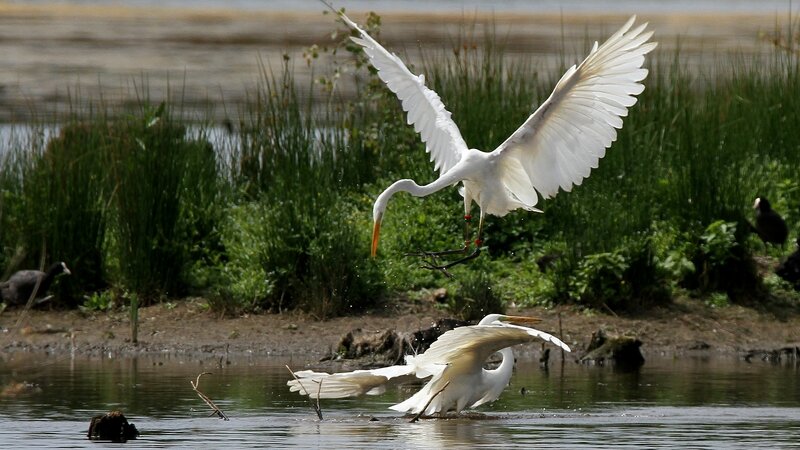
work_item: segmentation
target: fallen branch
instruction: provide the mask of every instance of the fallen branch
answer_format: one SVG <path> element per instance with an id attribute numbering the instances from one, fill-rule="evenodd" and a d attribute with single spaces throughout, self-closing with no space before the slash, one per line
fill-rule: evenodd
<path id="1" fill-rule="evenodd" d="M 316 403 L 313 402 L 310 394 L 302 383 L 292 370 L 287 364 L 286 367 L 287 369 L 298 383 L 298 384 L 304 392 L 304 393 L 308 398 L 320 421 L 322 421 L 323 417 L 321 412 L 320 403 L 319 404 L 321 390 L 322 380 L 318 381 L 318 389 Z"/>
<path id="2" fill-rule="evenodd" d="M 211 399 L 199 390 L 199 381 L 202 376 L 207 374 L 211 374 L 211 372 L 203 372 L 198 375 L 195 382 L 190 380 L 190 384 L 192 385 L 193 389 L 204 402 L 213 410 L 211 415 L 216 415 L 223 420 L 228 421 L 229 419 L 224 413 L 224 412 L 215 405 Z"/>
<path id="3" fill-rule="evenodd" d="M 450 384 L 450 380 L 445 383 L 445 384 L 440 390 L 433 394 L 425 405 L 408 423 L 412 423 L 416 422 L 420 418 L 431 403 L 435 397 L 442 393 L 448 386 Z"/>

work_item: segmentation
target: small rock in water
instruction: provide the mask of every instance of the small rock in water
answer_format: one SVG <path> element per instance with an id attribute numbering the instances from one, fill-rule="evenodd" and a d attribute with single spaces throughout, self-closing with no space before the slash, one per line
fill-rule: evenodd
<path id="1" fill-rule="evenodd" d="M 129 423 L 124 415 L 121 411 L 112 411 L 106 414 L 93 417 L 90 424 L 87 435 L 90 440 L 105 440 L 119 443 L 123 443 L 128 440 L 135 439 L 140 435 L 134 424 Z"/>

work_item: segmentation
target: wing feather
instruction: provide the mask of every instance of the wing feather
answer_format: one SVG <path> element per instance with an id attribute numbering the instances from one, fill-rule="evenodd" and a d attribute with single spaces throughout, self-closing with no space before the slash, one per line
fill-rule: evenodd
<path id="1" fill-rule="evenodd" d="M 386 384 L 391 380 L 398 380 L 413 374 L 415 367 L 408 365 L 388 366 L 388 367 L 330 374 L 325 372 L 316 372 L 308 370 L 294 372 L 296 379 L 292 379 L 287 382 L 291 392 L 297 392 L 303 395 L 307 395 L 312 398 L 346 398 L 365 394 L 374 395 L 382 393 L 385 389 Z"/>
<path id="2" fill-rule="evenodd" d="M 440 336 L 423 354 L 407 358 L 408 362 L 416 367 L 415 373 L 419 377 L 434 375 L 441 372 L 448 365 L 453 363 L 462 358 L 467 358 L 484 361 L 492 354 L 504 348 L 531 341 L 538 338 L 554 344 L 570 352 L 569 347 L 557 338 L 545 332 L 531 328 L 505 324 L 503 325 L 478 325 L 459 327 L 449 331 Z"/>
<path id="3" fill-rule="evenodd" d="M 520 163 L 528 175 L 531 185 L 546 198 L 556 195 L 559 189 L 569 191 L 573 185 L 579 185 L 590 173 L 617 137 L 616 129 L 621 129 L 629 108 L 635 104 L 644 87 L 640 82 L 647 76 L 648 71 L 642 67 L 646 54 L 654 49 L 657 43 L 647 41 L 654 35 L 652 31 L 645 32 L 646 23 L 631 29 L 635 20 L 634 15 L 602 45 L 595 44 L 589 54 L 579 65 L 570 67 L 558 82 L 551 96 L 505 141 L 495 151 Z"/>
<path id="4" fill-rule="evenodd" d="M 407 124 L 412 125 L 426 145 L 426 151 L 431 154 L 431 159 L 436 170 L 444 173 L 454 166 L 468 149 L 456 125 L 451 118 L 451 113 L 447 111 L 438 94 L 425 86 L 424 76 L 415 76 L 396 55 L 389 52 L 342 12 L 340 16 L 347 26 L 359 33 L 360 37 L 351 37 L 353 41 L 362 47 L 369 58 L 372 65 L 378 72 L 378 76 L 400 100 L 403 109 L 407 114 Z"/>

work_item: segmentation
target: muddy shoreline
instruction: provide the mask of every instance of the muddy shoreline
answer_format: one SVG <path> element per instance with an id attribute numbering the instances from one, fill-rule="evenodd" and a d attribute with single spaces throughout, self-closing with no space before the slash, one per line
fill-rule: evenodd
<path id="1" fill-rule="evenodd" d="M 446 311 L 422 302 L 392 304 L 360 316 L 344 317 L 323 321 L 298 313 L 243 315 L 236 317 L 220 317 L 206 310 L 201 299 L 155 305 L 141 309 L 137 344 L 132 344 L 128 314 L 123 311 L 85 313 L 78 311 L 28 311 L 17 326 L 21 311 L 7 311 L 0 315 L 0 353 L 5 359 L 24 355 L 77 356 L 91 358 L 129 358 L 139 356 L 181 356 L 193 359 L 206 359 L 210 357 L 291 358 L 297 363 L 314 364 L 335 350 L 342 336 L 355 329 L 377 333 L 392 329 L 405 334 L 428 327 L 439 318 L 449 317 Z M 742 358 L 754 350 L 772 350 L 790 346 L 800 346 L 800 316 L 796 312 L 737 306 L 712 308 L 695 299 L 678 299 L 669 308 L 652 310 L 642 315 L 620 317 L 569 307 L 554 309 L 535 308 L 519 310 L 513 309 L 508 313 L 540 316 L 543 320 L 540 329 L 559 335 L 559 317 L 563 339 L 574 349 L 567 359 L 571 361 L 583 353 L 594 331 L 602 329 L 609 333 L 633 335 L 643 342 L 641 349 L 644 357 L 673 358 L 687 356 L 714 358 Z M 541 345 L 535 343 L 517 348 L 518 359 L 529 360 L 537 357 Z"/>

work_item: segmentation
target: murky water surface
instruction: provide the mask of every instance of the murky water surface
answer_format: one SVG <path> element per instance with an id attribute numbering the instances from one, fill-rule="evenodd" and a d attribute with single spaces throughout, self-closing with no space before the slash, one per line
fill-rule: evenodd
<path id="1" fill-rule="evenodd" d="M 451 419 L 431 419 L 413 423 L 386 408 L 413 393 L 415 386 L 391 389 L 384 395 L 322 402 L 323 421 L 318 421 L 307 400 L 287 390 L 285 383 L 290 376 L 284 366 L 286 360 L 233 360 L 228 364 L 215 360 L 183 360 L 163 357 L 126 360 L 94 360 L 17 357 L 0 359 L 0 436 L 0 448 L 39 447 L 97 447 L 85 437 L 91 416 L 117 408 L 143 433 L 139 440 L 128 443 L 137 447 L 239 448 L 243 447 L 362 448 L 520 448 L 551 447 L 629 448 L 688 447 L 696 448 L 791 447 L 800 442 L 800 369 L 797 365 L 725 360 L 650 360 L 638 372 L 620 372 L 608 367 L 588 367 L 570 363 L 544 371 L 534 364 L 521 364 L 500 400 L 473 414 Z M 209 416 L 207 407 L 193 391 L 189 381 L 205 370 L 212 373 L 201 378 L 200 387 L 231 418 L 228 422 Z M 14 395 L 9 387 L 22 382 L 34 385 Z"/>

